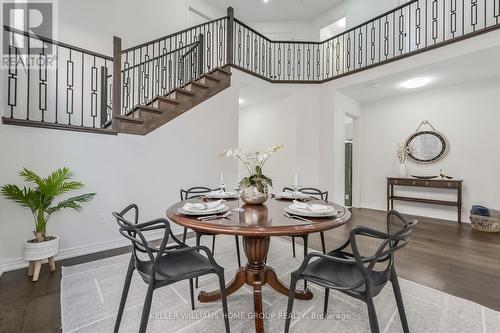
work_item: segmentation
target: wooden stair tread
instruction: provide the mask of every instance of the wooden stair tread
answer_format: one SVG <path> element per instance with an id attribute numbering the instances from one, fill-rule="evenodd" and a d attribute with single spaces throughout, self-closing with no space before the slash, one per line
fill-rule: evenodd
<path id="1" fill-rule="evenodd" d="M 222 72 L 224 74 L 228 75 L 232 75 L 232 72 L 228 70 L 221 68 L 216 68 L 212 70 L 208 73 L 211 74 L 217 72 Z"/>
<path id="2" fill-rule="evenodd" d="M 175 88 L 171 91 L 174 92 L 176 92 L 191 96 L 195 95 L 194 93 L 185 89 L 181 88 Z"/>
<path id="3" fill-rule="evenodd" d="M 199 78 L 202 79 L 200 78 L 205 78 L 212 81 L 216 82 L 220 82 L 220 79 L 216 78 L 213 76 L 209 74 L 204 74 Z"/>
<path id="4" fill-rule="evenodd" d="M 137 108 L 138 110 L 148 112 L 159 114 L 163 113 L 161 112 L 163 111 L 157 108 L 148 106 L 138 105 Z"/>
<path id="5" fill-rule="evenodd" d="M 209 86 L 200 82 L 196 81 L 190 81 L 186 86 L 190 84 L 194 85 L 201 88 L 206 89 L 210 88 Z"/>
<path id="6" fill-rule="evenodd" d="M 157 99 L 163 102 L 174 104 L 179 104 L 180 102 L 178 100 L 164 96 L 157 96 Z"/>
<path id="7" fill-rule="evenodd" d="M 115 116 L 115 118 L 121 121 L 132 123 L 141 124 L 145 123 L 144 122 L 144 121 L 138 118 L 135 118 L 127 116 L 123 116 L 119 115 L 120 116 Z"/>

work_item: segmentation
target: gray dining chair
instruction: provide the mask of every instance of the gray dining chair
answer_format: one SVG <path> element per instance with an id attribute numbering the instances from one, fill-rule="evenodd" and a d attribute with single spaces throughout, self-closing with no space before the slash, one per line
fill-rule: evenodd
<path id="1" fill-rule="evenodd" d="M 207 194 L 213 191 L 220 190 L 218 189 L 211 189 L 207 187 L 198 186 L 187 189 L 180 189 L 180 195 L 181 201 L 197 198 L 203 198 Z M 200 246 L 201 237 L 205 235 L 212 235 L 212 254 L 215 254 L 215 244 L 216 236 L 215 234 L 203 233 L 195 231 L 196 242 L 196 246 Z M 241 267 L 240 250 L 239 241 L 239 237 L 235 234 L 235 241 L 238 267 Z M 182 240 L 185 242 L 187 237 L 187 229 L 185 226 L 184 228 Z M 198 288 L 198 278 L 196 278 L 195 287 Z"/>
<path id="2" fill-rule="evenodd" d="M 328 191 L 323 191 L 319 189 L 315 188 L 308 187 L 304 187 L 297 190 L 302 193 L 323 201 L 328 202 Z M 301 236 L 292 236 L 292 249 L 293 257 L 296 258 L 295 239 L 297 237 L 302 237 L 304 245 L 304 258 L 307 254 L 308 246 L 308 240 L 309 234 Z M 324 232 L 321 230 L 320 234 L 322 249 L 323 253 L 326 253 L 326 249 Z M 293 192 L 294 190 L 288 187 L 284 187 L 282 192 Z"/>
<path id="3" fill-rule="evenodd" d="M 168 219 L 161 218 L 143 223 L 138 223 L 139 215 L 138 205 L 132 204 L 121 211 L 112 213 L 120 227 L 119 232 L 132 242 L 132 250 L 113 333 L 118 333 L 126 302 L 134 270 L 138 272 L 143 281 L 148 285 L 140 322 L 139 333 L 146 333 L 154 290 L 184 280 L 189 280 L 190 289 L 191 309 L 195 310 L 193 279 L 203 275 L 214 274 L 218 276 L 221 296 L 225 329 L 226 333 L 230 332 L 224 275 L 224 268 L 218 265 L 209 249 L 203 246 L 190 247 L 176 238 L 172 232 Z M 152 245 L 146 239 L 143 233 L 155 230 L 164 230 L 164 235 L 159 248 Z M 134 213 L 132 222 L 125 217 L 132 210 Z M 173 240 L 173 245 L 168 245 L 169 239 Z M 198 252 L 205 252 L 205 257 Z"/>
<path id="4" fill-rule="evenodd" d="M 324 309 L 323 317 L 327 318 L 329 295 L 330 288 L 336 290 L 362 301 L 367 304 L 371 333 L 379 333 L 379 327 L 376 312 L 373 300 L 382 290 L 389 280 L 392 285 L 404 333 L 409 333 L 409 329 L 397 275 L 394 264 L 394 253 L 408 244 L 411 235 L 417 225 L 417 221 L 408 221 L 398 212 L 392 210 L 387 213 L 387 231 L 383 232 L 361 226 L 352 229 L 348 240 L 340 247 L 326 254 L 318 253 L 312 253 L 307 255 L 299 269 L 292 273 L 290 285 L 285 328 L 285 333 L 289 333 L 291 316 L 297 282 L 302 279 L 325 288 Z M 357 241 L 362 237 L 376 239 L 379 244 L 376 251 L 371 256 L 361 256 Z M 351 252 L 345 251 L 350 246 Z"/>

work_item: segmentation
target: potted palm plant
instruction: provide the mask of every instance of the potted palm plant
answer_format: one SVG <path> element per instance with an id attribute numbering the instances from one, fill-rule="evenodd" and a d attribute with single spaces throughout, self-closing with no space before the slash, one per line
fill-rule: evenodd
<path id="1" fill-rule="evenodd" d="M 59 236 L 47 235 L 46 228 L 52 214 L 68 208 L 80 211 L 82 203 L 89 202 L 95 195 L 95 193 L 87 193 L 61 200 L 55 205 L 54 201 L 57 196 L 82 188 L 84 184 L 80 182 L 71 180 L 72 174 L 69 168 L 62 168 L 53 172 L 46 178 L 41 177 L 31 170 L 25 168 L 18 174 L 28 183 L 34 185 L 34 187 L 25 187 L 21 188 L 13 184 L 8 184 L 1 187 L 1 194 L 8 199 L 13 201 L 24 207 L 29 208 L 34 218 L 34 231 L 35 238 L 26 241 L 24 245 L 24 259 L 29 262 L 29 268 L 28 275 L 33 276 L 33 280 L 37 282 L 42 260 L 49 259 L 51 271 L 55 271 L 54 256 L 58 253 L 59 243 Z"/>

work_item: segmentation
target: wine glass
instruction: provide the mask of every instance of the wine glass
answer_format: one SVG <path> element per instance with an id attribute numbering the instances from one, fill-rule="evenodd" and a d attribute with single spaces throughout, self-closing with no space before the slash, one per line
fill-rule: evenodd
<path id="1" fill-rule="evenodd" d="M 241 212 L 245 210 L 244 209 L 240 207 L 240 201 L 241 187 L 240 183 L 241 179 L 241 175 L 239 173 L 236 177 L 235 190 L 236 190 L 238 194 L 237 198 L 238 202 L 238 207 L 233 209 L 233 211 L 237 212 Z"/>
<path id="2" fill-rule="evenodd" d="M 298 197 L 299 193 L 300 186 L 299 185 L 299 177 L 298 173 L 294 173 L 293 178 L 292 176 L 292 181 L 293 195 L 295 198 Z"/>
<path id="3" fill-rule="evenodd" d="M 219 184 L 221 198 L 224 194 L 225 186 L 225 179 L 223 171 L 222 173 L 221 171 L 219 179 Z"/>

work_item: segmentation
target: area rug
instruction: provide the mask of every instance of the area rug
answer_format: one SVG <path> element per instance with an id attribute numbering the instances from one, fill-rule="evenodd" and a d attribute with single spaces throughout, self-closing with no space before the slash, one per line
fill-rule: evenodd
<path id="1" fill-rule="evenodd" d="M 120 299 L 124 279 L 130 255 L 126 254 L 70 267 L 62 267 L 61 306 L 62 328 L 64 333 L 79 332 L 105 333 L 112 332 Z M 400 279 L 403 296 L 411 332 L 474 333 L 500 332 L 500 313 L 477 304 L 404 279 Z M 220 302 L 208 303 L 197 303 L 195 312 L 190 309 L 188 281 L 155 290 L 148 328 L 148 332 L 224 333 Z M 314 297 L 311 301 L 295 301 L 291 332 L 370 332 L 366 304 L 335 291 L 330 294 L 329 317 L 325 319 L 321 318 L 324 293 L 322 289 L 310 284 Z M 248 286 L 228 297 L 231 332 L 254 332 L 252 291 Z M 291 273 L 301 264 L 302 256 L 293 259 L 290 243 L 283 239 L 272 238 L 267 263 L 273 267 L 284 282 L 289 283 Z M 135 272 L 121 325 L 120 332 L 137 332 L 147 286 Z M 374 300 L 381 332 L 403 332 L 390 283 Z M 287 298 L 266 286 L 263 290 L 264 309 L 266 314 L 265 325 L 266 332 L 283 332 Z M 237 268 L 234 236 L 217 236 L 215 258 L 225 269 L 226 282 L 231 280 Z M 211 291 L 217 289 L 218 282 L 216 276 L 205 276 L 199 280 L 199 290 Z M 212 237 L 206 237 L 201 242 L 208 246 Z M 297 243 L 297 253 L 302 253 L 302 249 Z"/>

